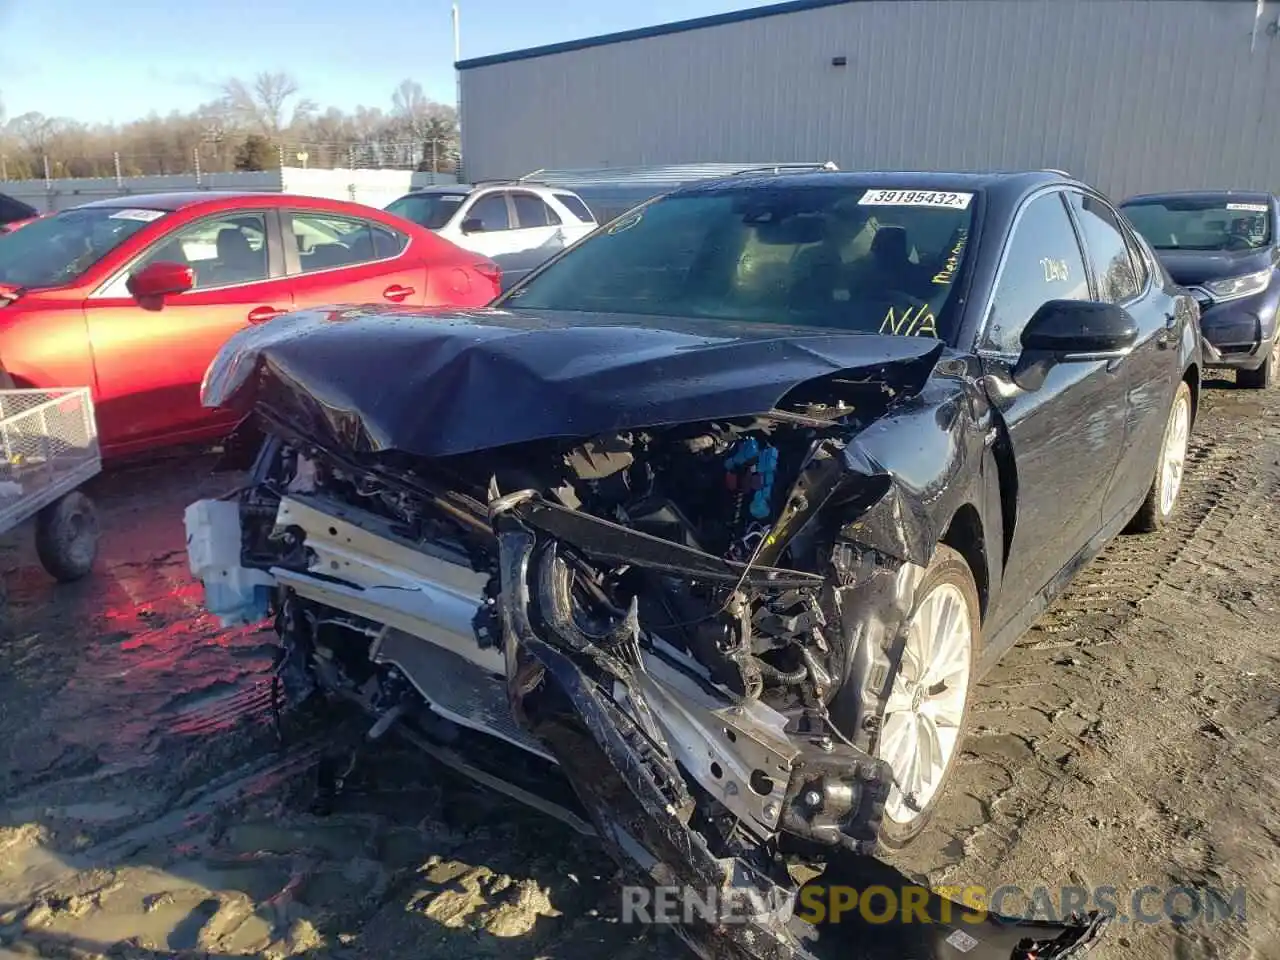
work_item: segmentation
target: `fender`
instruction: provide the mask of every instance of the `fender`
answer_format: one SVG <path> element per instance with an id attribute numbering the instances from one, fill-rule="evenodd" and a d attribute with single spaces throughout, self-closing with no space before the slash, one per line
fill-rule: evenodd
<path id="1" fill-rule="evenodd" d="M 90 386 L 97 400 L 97 376 L 82 302 L 77 295 L 75 300 L 51 293 L 27 294 L 0 309 L 0 365 L 14 380 L 36 387 L 67 386 Z"/>
<path id="2" fill-rule="evenodd" d="M 939 543 L 943 542 L 960 512 L 977 517 L 977 533 L 983 547 L 978 568 L 973 571 L 981 595 L 988 592 L 1003 561 L 988 545 L 1002 542 L 1006 535 L 999 506 L 1000 478 L 987 444 L 991 408 L 963 358 L 940 363 L 927 388 L 856 435 L 844 452 L 849 471 L 884 485 L 879 499 L 841 528 L 832 554 L 833 586 L 827 598 L 828 612 L 842 622 L 847 662 L 829 709 L 833 720 L 860 749 L 873 750 L 889 687 L 902 650 L 902 635 L 913 606 L 915 590 Z M 972 552 L 960 551 L 974 565 Z"/>

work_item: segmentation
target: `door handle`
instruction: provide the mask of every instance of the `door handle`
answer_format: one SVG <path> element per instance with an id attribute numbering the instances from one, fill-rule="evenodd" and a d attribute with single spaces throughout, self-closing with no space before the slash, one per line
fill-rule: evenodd
<path id="1" fill-rule="evenodd" d="M 268 321 L 289 311 L 271 306 L 260 306 L 250 311 L 247 316 L 248 322 L 252 324 L 260 324 Z"/>
<path id="2" fill-rule="evenodd" d="M 394 302 L 401 302 L 414 294 L 416 289 L 394 284 L 385 289 L 382 294 L 385 299 Z"/>
<path id="3" fill-rule="evenodd" d="M 1162 348 L 1166 348 L 1178 342 L 1181 328 L 1176 311 L 1172 311 L 1165 314 L 1165 328 L 1157 335 L 1157 342 Z"/>

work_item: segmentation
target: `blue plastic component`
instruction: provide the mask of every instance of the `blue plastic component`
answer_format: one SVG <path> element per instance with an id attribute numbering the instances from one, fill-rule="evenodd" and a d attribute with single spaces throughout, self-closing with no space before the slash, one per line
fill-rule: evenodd
<path id="1" fill-rule="evenodd" d="M 759 456 L 759 445 L 755 438 L 749 437 L 742 441 L 737 448 L 725 461 L 725 468 L 729 471 L 734 471 L 754 461 Z"/>
<path id="2" fill-rule="evenodd" d="M 762 480 L 761 486 L 753 496 L 750 507 L 750 512 L 757 520 L 763 520 L 769 517 L 771 512 L 771 501 L 778 460 L 778 450 L 773 447 L 766 447 L 760 451 L 757 470 Z"/>
<path id="3" fill-rule="evenodd" d="M 268 617 L 271 592 L 270 588 L 262 584 L 250 585 L 247 590 L 242 587 L 238 588 L 220 582 L 212 582 L 205 585 L 206 608 L 217 617 L 224 628 L 254 624 Z"/>

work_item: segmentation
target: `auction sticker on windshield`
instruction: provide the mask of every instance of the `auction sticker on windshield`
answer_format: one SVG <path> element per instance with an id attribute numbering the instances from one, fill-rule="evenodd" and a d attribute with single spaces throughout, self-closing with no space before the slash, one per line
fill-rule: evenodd
<path id="1" fill-rule="evenodd" d="M 1268 208 L 1266 204 L 1250 203 L 1227 203 L 1226 210 L 1233 211 L 1266 212 Z"/>
<path id="2" fill-rule="evenodd" d="M 956 209 L 967 209 L 973 197 L 973 193 L 909 190 L 872 189 L 866 192 L 858 203 L 862 205 L 942 207 Z"/>
<path id="3" fill-rule="evenodd" d="M 165 211 L 145 209 L 140 208 L 136 209 L 131 208 L 116 211 L 110 215 L 110 219 L 117 219 L 130 220 L 144 222 L 151 222 L 165 215 Z"/>

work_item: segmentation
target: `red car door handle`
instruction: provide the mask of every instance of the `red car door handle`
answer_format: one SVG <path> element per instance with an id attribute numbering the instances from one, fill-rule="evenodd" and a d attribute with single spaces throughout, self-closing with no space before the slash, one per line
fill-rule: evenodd
<path id="1" fill-rule="evenodd" d="M 388 300 L 395 302 L 401 302 L 415 293 L 415 289 L 411 287 L 407 287 L 395 284 L 386 288 L 383 292 L 383 297 Z"/>
<path id="2" fill-rule="evenodd" d="M 286 310 L 270 306 L 260 306 L 250 311 L 247 316 L 248 322 L 252 324 L 260 324 L 268 321 L 287 312 Z"/>

